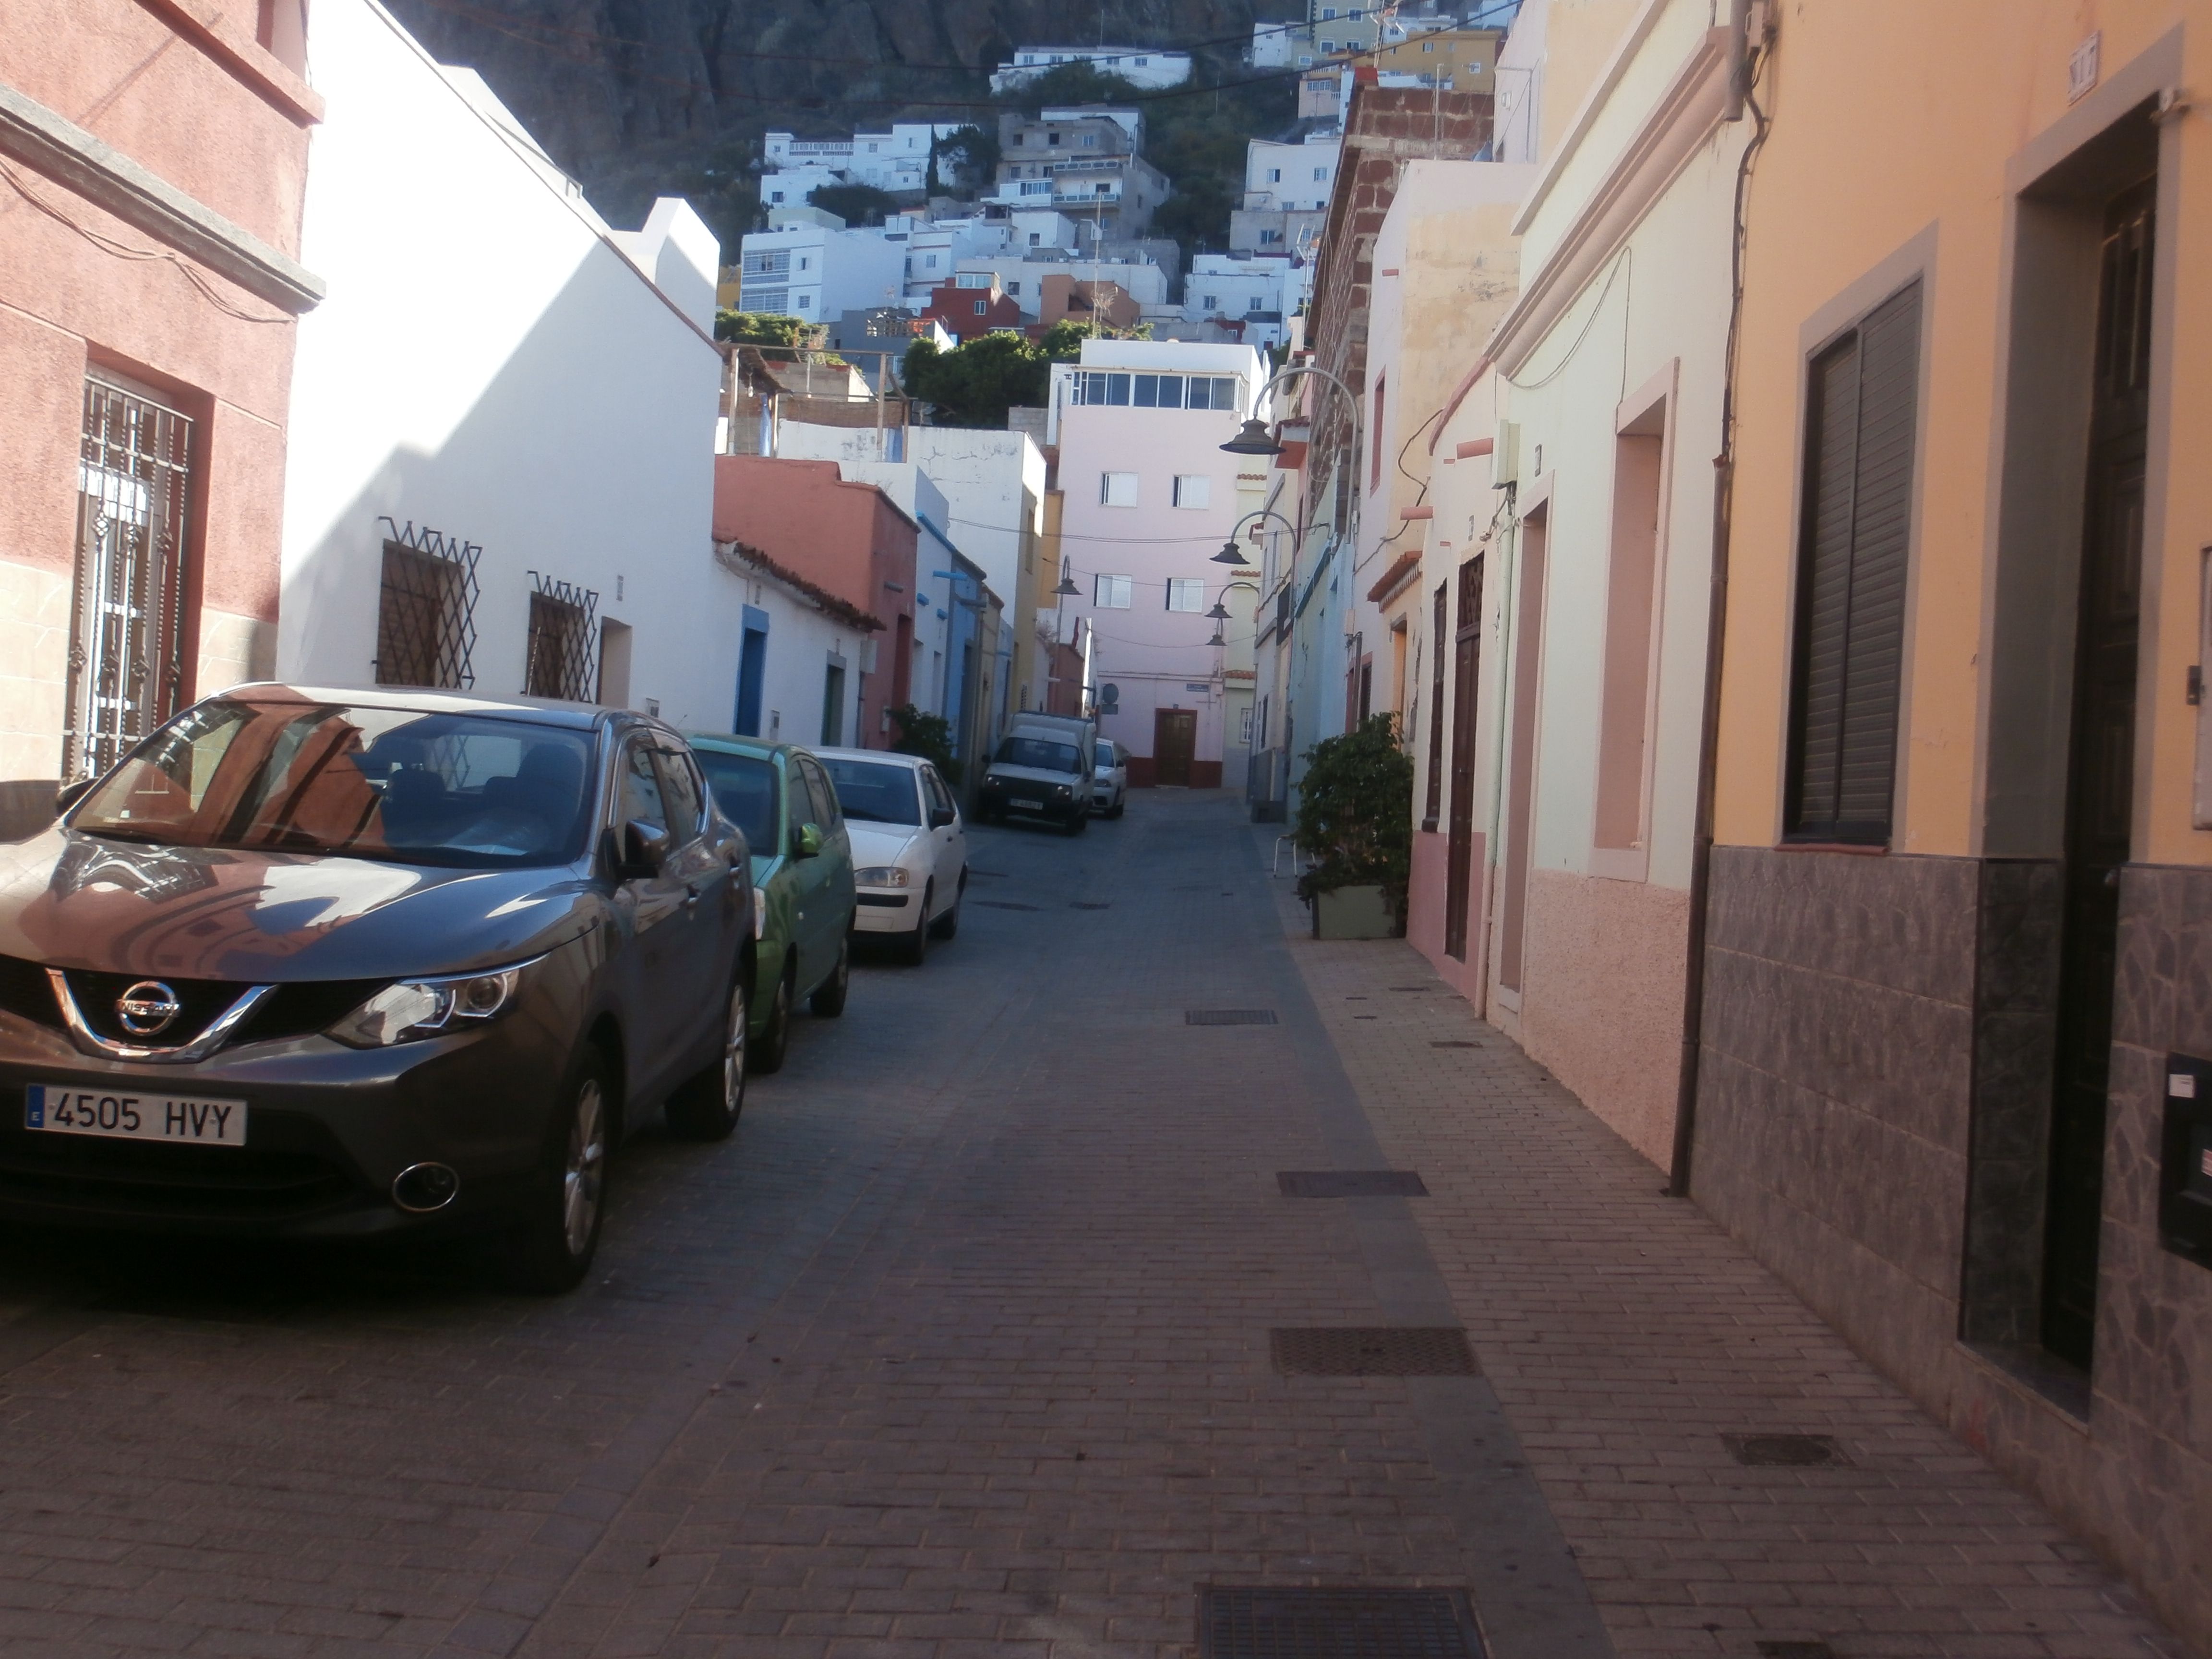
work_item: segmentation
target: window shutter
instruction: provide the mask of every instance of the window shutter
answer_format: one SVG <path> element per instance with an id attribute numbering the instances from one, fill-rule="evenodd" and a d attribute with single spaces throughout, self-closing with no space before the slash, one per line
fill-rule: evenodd
<path id="1" fill-rule="evenodd" d="M 1921 289 L 1917 282 L 1887 301 L 1811 365 L 1786 833 L 1793 839 L 1884 843 L 1890 838 L 1900 690 L 1917 408 Z"/>

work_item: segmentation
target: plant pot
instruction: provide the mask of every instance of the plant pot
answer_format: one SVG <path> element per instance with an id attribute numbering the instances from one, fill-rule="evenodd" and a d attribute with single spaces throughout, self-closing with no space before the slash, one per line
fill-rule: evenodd
<path id="1" fill-rule="evenodd" d="M 1399 930 L 1395 911 L 1379 884 L 1354 884 L 1318 892 L 1313 898 L 1314 938 L 1323 939 L 1383 939 L 1397 936 Z"/>

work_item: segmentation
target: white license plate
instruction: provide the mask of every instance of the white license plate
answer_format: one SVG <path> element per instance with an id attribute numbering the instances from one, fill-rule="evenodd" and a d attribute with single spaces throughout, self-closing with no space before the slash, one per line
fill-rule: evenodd
<path id="1" fill-rule="evenodd" d="M 32 1085 L 27 1090 L 24 1126 L 28 1130 L 198 1145 L 240 1146 L 246 1143 L 247 1109 L 244 1102 Z"/>
<path id="2" fill-rule="evenodd" d="M 1010 802 L 1011 806 L 1017 810 L 1039 811 L 1042 810 L 1043 805 L 1042 801 L 1020 799 L 1014 799 Z"/>

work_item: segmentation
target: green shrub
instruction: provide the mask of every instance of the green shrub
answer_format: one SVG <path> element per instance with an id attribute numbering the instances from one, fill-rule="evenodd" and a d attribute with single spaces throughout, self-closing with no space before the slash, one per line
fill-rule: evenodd
<path id="1" fill-rule="evenodd" d="M 957 785 L 961 781 L 959 764 L 953 754 L 952 731 L 949 722 L 942 716 L 924 713 L 910 703 L 894 707 L 888 711 L 896 729 L 895 738 L 890 748 L 896 752 L 928 759 L 948 782 Z"/>
<path id="2" fill-rule="evenodd" d="M 1352 885 L 1376 884 L 1402 920 L 1410 872 L 1413 766 L 1399 741 L 1395 714 L 1376 714 L 1344 735 L 1322 740 L 1308 750 L 1294 834 L 1297 848 L 1318 861 L 1299 878 L 1298 891 L 1302 898 Z"/>

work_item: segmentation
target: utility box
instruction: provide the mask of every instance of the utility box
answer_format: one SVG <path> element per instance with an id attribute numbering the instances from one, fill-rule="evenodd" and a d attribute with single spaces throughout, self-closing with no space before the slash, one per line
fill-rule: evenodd
<path id="1" fill-rule="evenodd" d="M 2159 1224 L 2161 1243 L 2170 1250 L 2212 1267 L 2212 1060 L 2175 1054 L 2167 1055 L 2160 1166 Z"/>

